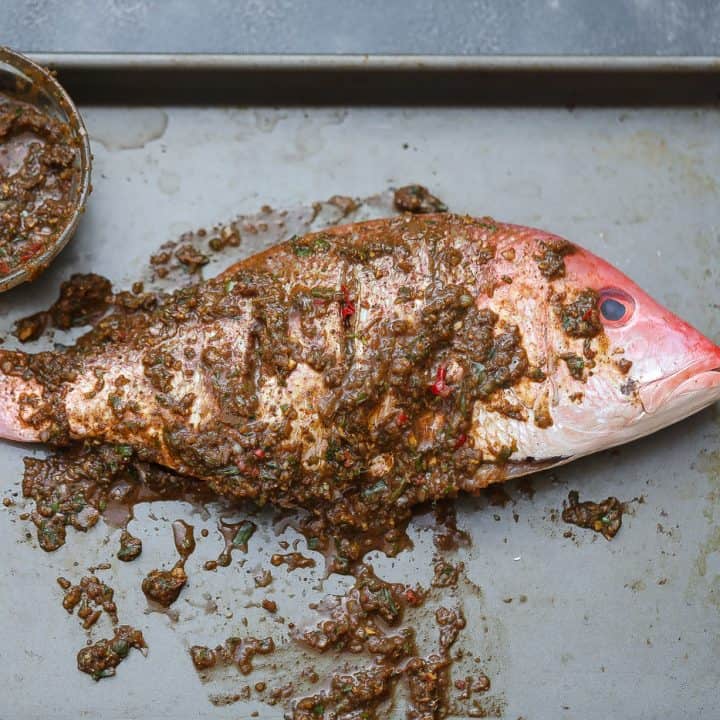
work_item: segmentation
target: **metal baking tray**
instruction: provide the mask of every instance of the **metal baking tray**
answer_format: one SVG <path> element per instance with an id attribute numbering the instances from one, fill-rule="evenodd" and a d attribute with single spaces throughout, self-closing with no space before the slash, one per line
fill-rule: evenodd
<path id="1" fill-rule="evenodd" d="M 652 295 L 717 341 L 720 335 L 720 61 L 710 58 L 478 58 L 42 55 L 81 106 L 94 152 L 94 190 L 77 236 L 40 280 L 0 297 L 0 326 L 10 348 L 12 320 L 52 303 L 60 282 L 74 272 L 99 271 L 123 289 L 141 274 L 151 251 L 184 232 L 255 211 L 264 204 L 290 209 L 338 194 L 366 197 L 407 182 L 424 183 L 458 211 L 542 227 L 579 242 L 625 271 Z M 651 437 L 534 477 L 532 497 L 509 484 L 510 504 L 492 507 L 486 497 L 460 500 L 458 522 L 472 534 L 472 547 L 459 550 L 469 575 L 466 638 L 492 680 L 492 714 L 536 720 L 720 716 L 720 410 L 716 406 Z M 186 653 L 189 644 L 216 644 L 232 633 L 271 635 L 285 648 L 289 629 L 259 611 L 251 575 L 278 547 L 269 519 L 264 520 L 247 556 L 218 573 L 202 572 L 201 565 L 221 549 L 214 516 L 201 516 L 182 503 L 157 503 L 140 508 L 133 528 L 145 541 L 142 558 L 126 566 L 114 560 L 118 531 L 100 524 L 85 536 L 71 532 L 63 549 L 45 555 L 28 536 L 20 504 L 1 510 L 0 541 L 5 549 L 0 571 L 0 718 L 195 718 L 282 717 L 282 710 L 253 700 L 226 705 L 209 703 L 268 673 L 289 681 L 306 659 L 258 658 L 258 677 L 230 676 L 202 685 Z M 61 607 L 58 574 L 77 581 L 87 567 L 107 560 L 114 566 L 104 575 L 115 589 L 121 620 L 143 629 L 151 650 L 146 658 L 134 653 L 112 679 L 95 684 L 73 666 L 86 635 Z M 176 605 L 181 619 L 146 612 L 139 581 L 150 568 L 176 559 L 168 521 L 183 517 L 210 531 L 188 563 L 189 585 Z M 581 529 L 567 539 L 557 513 L 571 488 L 587 499 L 638 498 L 613 542 Z M 276 571 L 269 593 L 287 621 L 303 622 L 308 602 L 344 584 L 336 575 L 324 581 L 317 570 Z M 428 583 L 432 542 L 429 532 L 415 526 L 415 550 L 376 564 L 382 576 Z M 1 443 L 2 496 L 19 491 L 23 455 L 43 450 Z M 241 249 L 248 254 L 258 247 L 248 238 Z"/>

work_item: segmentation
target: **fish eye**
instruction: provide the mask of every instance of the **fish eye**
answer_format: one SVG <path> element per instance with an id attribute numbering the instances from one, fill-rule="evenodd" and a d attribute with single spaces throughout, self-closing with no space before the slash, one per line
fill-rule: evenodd
<path id="1" fill-rule="evenodd" d="M 634 309 L 634 302 L 628 294 L 618 289 L 612 288 L 608 288 L 601 291 L 598 305 L 601 316 L 606 323 L 613 326 L 621 325 L 628 321 L 632 314 Z"/>
<path id="2" fill-rule="evenodd" d="M 617 321 L 622 319 L 626 312 L 626 306 L 619 301 L 612 298 L 606 298 L 601 304 L 601 312 L 604 318 L 610 321 Z"/>

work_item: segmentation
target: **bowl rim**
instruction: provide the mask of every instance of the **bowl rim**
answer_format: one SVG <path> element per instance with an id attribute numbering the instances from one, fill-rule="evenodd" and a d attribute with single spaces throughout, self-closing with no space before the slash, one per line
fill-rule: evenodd
<path id="1" fill-rule="evenodd" d="M 30 80 L 33 86 L 38 87 L 46 91 L 67 117 L 67 121 L 78 143 L 80 162 L 80 179 L 73 202 L 74 206 L 73 212 L 63 230 L 47 248 L 43 253 L 22 264 L 7 275 L 0 278 L 0 292 L 8 290 L 26 281 L 30 281 L 43 272 L 68 243 L 76 231 L 80 218 L 85 211 L 87 200 L 91 190 L 91 171 L 92 157 L 88 133 L 83 120 L 76 106 L 64 88 L 51 72 L 22 54 L 0 44 L 0 62 L 10 66 L 17 70 Z"/>

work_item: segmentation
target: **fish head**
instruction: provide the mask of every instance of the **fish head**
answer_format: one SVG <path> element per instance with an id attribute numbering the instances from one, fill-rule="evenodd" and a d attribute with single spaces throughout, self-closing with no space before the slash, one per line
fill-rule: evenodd
<path id="1" fill-rule="evenodd" d="M 631 440 L 682 419 L 720 399 L 720 347 L 689 324 L 661 305 L 624 274 L 588 251 L 577 248 L 566 259 L 566 288 L 576 293 L 583 287 L 593 290 L 596 297 L 596 316 L 603 329 L 597 341 L 598 351 L 588 383 L 598 391 L 605 389 L 609 399 L 618 395 L 611 391 L 619 388 L 623 395 L 633 400 L 635 415 L 620 433 Z M 601 419 L 618 410 L 617 403 L 609 405 L 604 409 L 598 405 L 603 401 L 598 392 L 592 392 L 598 403 L 594 409 Z"/>
<path id="2" fill-rule="evenodd" d="M 521 475 L 638 439 L 686 417 L 720 399 L 720 347 L 657 302 L 625 274 L 592 253 L 555 236 L 514 226 L 507 245 L 515 249 L 515 263 L 505 262 L 500 272 L 513 274 L 513 283 L 499 286 L 488 303 L 506 324 L 518 324 L 530 366 L 543 371 L 505 391 L 508 401 L 526 408 L 525 418 L 512 418 L 478 402 L 475 417 L 475 444 L 489 457 L 497 457 L 497 448 L 510 446 L 514 448 L 505 476 Z M 538 266 L 538 259 L 548 245 L 564 249 L 562 270 L 549 279 Z"/>

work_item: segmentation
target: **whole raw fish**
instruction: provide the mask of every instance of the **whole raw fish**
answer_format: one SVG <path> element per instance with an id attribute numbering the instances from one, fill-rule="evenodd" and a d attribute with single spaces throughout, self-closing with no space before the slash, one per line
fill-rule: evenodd
<path id="1" fill-rule="evenodd" d="M 388 516 L 419 501 L 471 491 L 638 438 L 692 414 L 720 398 L 720 348 L 652 299 L 623 274 L 586 250 L 546 232 L 485 219 L 439 214 L 365 222 L 297 238 L 244 261 L 213 280 L 160 299 L 153 309 L 118 308 L 68 351 L 29 355 L 7 352 L 0 354 L 0 435 L 11 440 L 65 444 L 83 438 L 130 447 L 139 457 L 209 482 L 219 493 L 287 505 L 331 509 L 333 522 L 364 525 L 369 514 Z"/>

